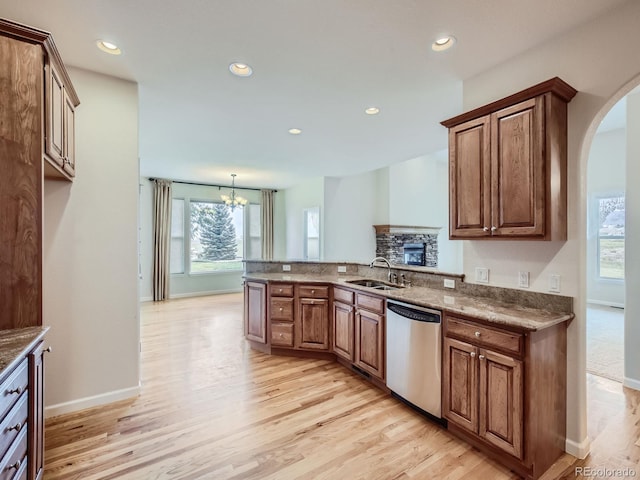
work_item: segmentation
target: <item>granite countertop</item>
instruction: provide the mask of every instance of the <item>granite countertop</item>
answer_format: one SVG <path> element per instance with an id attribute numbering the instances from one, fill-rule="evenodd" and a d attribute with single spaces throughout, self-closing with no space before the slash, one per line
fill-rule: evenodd
<path id="1" fill-rule="evenodd" d="M 35 343 L 43 337 L 50 327 L 29 327 L 25 328 L 6 330 L 0 330 L 0 378 L 4 377 L 5 373 L 10 372 L 14 367 L 18 365 Z"/>
<path id="2" fill-rule="evenodd" d="M 385 291 L 352 284 L 348 281 L 365 278 L 360 276 L 306 274 L 248 273 L 243 278 L 256 280 L 286 282 L 321 283 L 331 283 L 338 286 L 343 286 L 390 299 L 441 310 L 454 314 L 466 315 L 499 325 L 509 326 L 528 331 L 537 331 L 570 320 L 574 317 L 573 313 L 562 313 L 527 307 L 488 298 L 465 295 L 453 290 L 449 291 L 419 286 L 414 286 Z"/>

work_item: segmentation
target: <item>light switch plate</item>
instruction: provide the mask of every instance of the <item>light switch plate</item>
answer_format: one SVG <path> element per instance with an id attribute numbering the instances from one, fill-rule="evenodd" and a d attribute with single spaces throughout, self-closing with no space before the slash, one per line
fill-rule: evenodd
<path id="1" fill-rule="evenodd" d="M 489 283 L 489 269 L 487 268 L 480 267 L 476 267 L 475 272 L 475 278 L 476 282 L 481 283 Z"/>
<path id="2" fill-rule="evenodd" d="M 282 265 L 282 270 L 286 272 L 290 272 L 291 270 L 291 265 Z"/>
<path id="3" fill-rule="evenodd" d="M 522 288 L 529 288 L 530 285 L 529 280 L 529 272 L 519 271 L 518 274 L 518 286 Z"/>
<path id="4" fill-rule="evenodd" d="M 561 290 L 560 285 L 560 275 L 556 274 L 551 274 L 549 277 L 549 292 L 560 293 Z"/>

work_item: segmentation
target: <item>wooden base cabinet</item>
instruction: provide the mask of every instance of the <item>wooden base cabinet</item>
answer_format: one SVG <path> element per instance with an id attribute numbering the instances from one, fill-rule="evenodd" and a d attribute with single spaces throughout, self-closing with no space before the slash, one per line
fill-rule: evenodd
<path id="1" fill-rule="evenodd" d="M 540 331 L 515 331 L 497 328 L 472 318 L 445 314 L 444 322 L 443 375 L 443 415 L 448 421 L 449 429 L 527 478 L 534 479 L 539 477 L 563 454 L 565 446 L 566 400 L 566 324 L 562 323 Z"/>
<path id="2" fill-rule="evenodd" d="M 252 281 L 245 282 L 244 293 L 244 323 L 245 337 L 249 340 L 261 344 L 267 344 L 267 326 L 266 303 L 266 284 Z"/>
<path id="3" fill-rule="evenodd" d="M 355 334 L 354 364 L 361 369 L 370 374 L 382 380 L 385 378 L 385 371 L 384 366 L 385 358 L 384 353 L 385 311 L 384 298 L 356 293 Z"/>
<path id="4" fill-rule="evenodd" d="M 297 307 L 298 311 L 295 320 L 295 347 L 299 349 L 324 350 L 329 350 L 329 287 L 325 285 L 298 285 L 296 288 Z"/>
<path id="5" fill-rule="evenodd" d="M 349 362 L 354 362 L 354 342 L 355 322 L 354 293 L 351 291 L 334 287 L 333 315 L 332 319 L 333 345 L 333 352 L 338 356 Z"/>

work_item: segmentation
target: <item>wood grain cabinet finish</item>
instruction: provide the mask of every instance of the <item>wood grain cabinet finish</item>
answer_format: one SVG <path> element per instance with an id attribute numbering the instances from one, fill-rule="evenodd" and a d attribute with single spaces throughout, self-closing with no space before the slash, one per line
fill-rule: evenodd
<path id="1" fill-rule="evenodd" d="M 355 309 L 353 303 L 354 294 L 350 291 L 338 288 L 334 288 L 333 317 L 333 327 L 332 331 L 333 335 L 333 350 L 335 354 L 349 362 L 353 362 L 354 358 L 354 342 L 355 320 Z"/>
<path id="2" fill-rule="evenodd" d="M 385 377 L 384 364 L 384 335 L 385 329 L 384 298 L 372 296 L 356 293 L 355 333 L 354 364 L 363 370 L 383 381 Z"/>
<path id="3" fill-rule="evenodd" d="M 528 479 L 538 478 L 563 454 L 565 446 L 566 398 L 566 324 L 562 323 L 539 331 L 521 332 L 489 326 L 477 319 L 444 314 L 443 380 L 443 415 L 448 421 L 448 429 L 478 447 Z"/>
<path id="4" fill-rule="evenodd" d="M 250 281 L 246 281 L 244 289 L 244 313 L 245 337 L 249 340 L 262 344 L 267 344 L 267 324 L 266 301 L 266 291 L 267 287 L 265 283 Z"/>
<path id="5" fill-rule="evenodd" d="M 450 239 L 492 238 L 513 239 L 566 240 L 567 104 L 577 92 L 558 77 L 503 99 L 441 123 L 449 129 L 450 222 Z"/>
<path id="6" fill-rule="evenodd" d="M 330 328 L 329 317 L 329 287 L 325 285 L 296 285 L 296 304 L 297 312 L 295 320 L 295 347 L 299 349 L 322 350 L 329 350 L 330 346 L 329 340 L 330 336 L 329 332 Z"/>

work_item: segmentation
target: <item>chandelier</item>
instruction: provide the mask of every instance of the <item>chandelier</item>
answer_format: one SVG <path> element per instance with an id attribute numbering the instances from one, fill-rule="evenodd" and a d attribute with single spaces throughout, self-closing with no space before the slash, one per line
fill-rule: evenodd
<path id="1" fill-rule="evenodd" d="M 221 198 L 226 205 L 230 207 L 232 211 L 238 206 L 243 207 L 248 203 L 248 200 L 236 194 L 235 189 L 235 180 L 236 174 L 231 174 L 232 180 L 232 187 L 230 195 L 221 195 Z"/>

